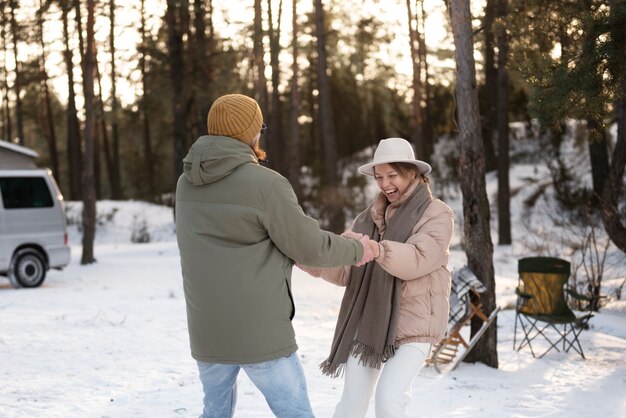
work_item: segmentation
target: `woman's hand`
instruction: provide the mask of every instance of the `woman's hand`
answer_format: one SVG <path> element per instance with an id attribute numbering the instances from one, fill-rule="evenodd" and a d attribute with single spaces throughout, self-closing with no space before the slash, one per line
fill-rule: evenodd
<path id="1" fill-rule="evenodd" d="M 370 240 L 368 244 L 373 254 L 374 259 L 376 259 L 379 257 L 380 253 L 380 247 L 378 242 L 373 240 Z"/>
<path id="2" fill-rule="evenodd" d="M 362 244 L 364 248 L 364 257 L 360 262 L 355 265 L 358 267 L 370 261 L 377 258 L 380 254 L 380 249 L 379 245 L 377 241 L 372 240 L 364 235 L 350 230 L 343 232 L 342 236 L 346 238 L 359 240 Z"/>
<path id="3" fill-rule="evenodd" d="M 363 266 L 374 259 L 374 254 L 370 243 L 371 241 L 368 236 L 362 235 L 359 240 L 363 248 L 363 254 L 361 260 L 354 265 L 357 267 Z"/>

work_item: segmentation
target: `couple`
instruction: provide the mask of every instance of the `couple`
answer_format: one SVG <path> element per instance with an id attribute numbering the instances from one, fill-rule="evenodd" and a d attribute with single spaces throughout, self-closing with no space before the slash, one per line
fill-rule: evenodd
<path id="1" fill-rule="evenodd" d="M 217 98 L 208 114 L 208 136 L 201 136 L 192 146 L 184 161 L 184 173 L 178 181 L 176 195 L 176 229 L 180 252 L 192 356 L 196 360 L 204 392 L 203 417 L 232 417 L 235 409 L 237 375 L 242 368 L 265 397 L 273 413 L 280 418 L 313 417 L 292 324 L 296 308 L 291 294 L 291 271 L 294 263 L 312 275 L 346 287 L 329 357 L 321 365 L 323 373 L 335 377 L 345 372 L 344 390 L 334 417 L 364 417 L 376 384 L 376 417 L 407 417 L 411 383 L 423 365 L 432 344 L 442 339 L 446 330 L 449 310 L 450 275 L 447 269 L 448 248 L 453 228 L 453 213 L 447 205 L 431 197 L 428 176 L 430 165 L 415 159 L 411 146 L 405 139 L 393 138 L 380 141 L 372 162 L 359 168 L 360 173 L 374 177 L 381 191 L 375 201 L 355 219 L 350 229 L 341 236 L 320 229 L 317 221 L 304 214 L 288 181 L 277 173 L 258 164 L 266 156 L 258 144 L 265 125 L 256 100 L 236 93 Z"/>

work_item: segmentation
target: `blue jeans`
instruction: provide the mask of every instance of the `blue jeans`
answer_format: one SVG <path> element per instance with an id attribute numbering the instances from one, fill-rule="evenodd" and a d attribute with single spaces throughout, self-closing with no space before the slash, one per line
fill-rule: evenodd
<path id="1" fill-rule="evenodd" d="M 198 361 L 199 372 L 204 391 L 204 406 L 203 413 L 200 418 L 233 418 L 236 402 L 236 380 L 240 369 L 244 370 L 251 380 L 264 396 L 275 416 L 279 418 L 309 418 L 314 417 L 308 396 L 306 382 L 301 364 L 295 352 L 288 356 L 266 362 L 250 364 L 227 364 L 207 363 Z"/>

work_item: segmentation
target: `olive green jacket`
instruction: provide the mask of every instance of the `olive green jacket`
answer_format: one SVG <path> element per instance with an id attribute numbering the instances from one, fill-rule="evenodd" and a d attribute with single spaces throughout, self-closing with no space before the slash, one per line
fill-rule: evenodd
<path id="1" fill-rule="evenodd" d="M 317 221 L 304 214 L 289 182 L 278 173 L 259 165 L 257 158 L 249 146 L 232 138 L 216 136 L 202 136 L 193 145 L 184 160 L 184 172 L 178 180 L 176 195 L 176 231 L 180 253 L 192 357 L 203 362 L 240 364 L 264 362 L 291 354 L 298 349 L 291 321 L 296 310 L 290 292 L 292 267 L 295 261 L 310 266 L 328 267 L 354 264 L 361 259 L 364 247 L 357 241 L 344 238 L 320 229 Z"/>

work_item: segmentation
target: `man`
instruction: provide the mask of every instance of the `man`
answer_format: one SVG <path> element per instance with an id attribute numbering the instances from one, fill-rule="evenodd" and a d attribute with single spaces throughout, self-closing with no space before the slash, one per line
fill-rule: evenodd
<path id="1" fill-rule="evenodd" d="M 263 394 L 275 416 L 288 418 L 312 417 L 303 370 L 296 353 L 297 347 L 291 321 L 296 311 L 290 289 L 292 265 L 296 262 L 310 266 L 325 267 L 366 263 L 374 257 L 368 239 L 347 239 L 320 229 L 317 221 L 304 214 L 288 181 L 277 173 L 258 164 L 266 156 L 258 144 L 264 126 L 261 111 L 255 99 L 237 93 L 220 97 L 215 101 L 208 114 L 208 136 L 199 137 L 184 159 L 184 172 L 178 180 L 176 196 L 176 224 L 187 309 L 188 325 L 192 356 L 197 361 L 204 392 L 204 409 L 202 417 L 233 417 L 236 400 L 236 381 L 239 370 L 243 369 Z"/>

